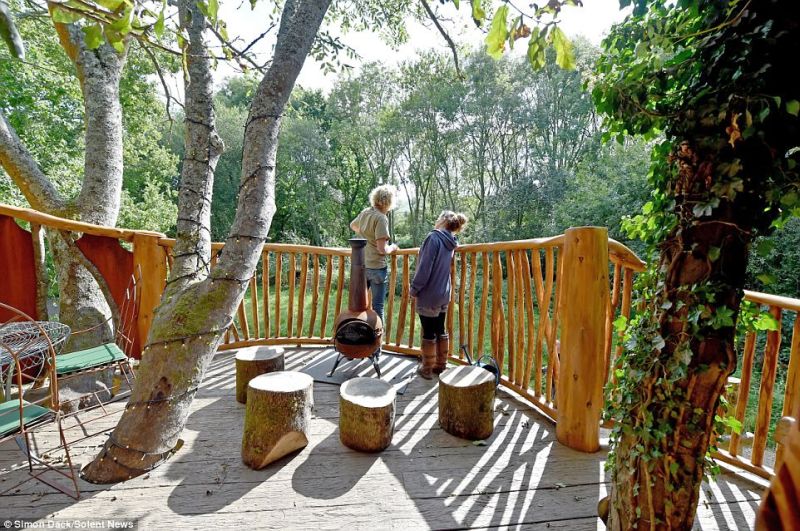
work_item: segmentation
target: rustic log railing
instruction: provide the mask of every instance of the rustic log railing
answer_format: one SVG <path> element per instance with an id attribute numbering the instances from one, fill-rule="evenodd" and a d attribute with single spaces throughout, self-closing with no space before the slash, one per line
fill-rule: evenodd
<path id="1" fill-rule="evenodd" d="M 451 338 L 451 359 L 464 360 L 460 345 L 465 345 L 473 358 L 485 354 L 494 355 L 503 369 L 502 383 L 532 400 L 547 415 L 556 420 L 555 390 L 558 372 L 558 355 L 559 318 L 565 308 L 579 304 L 586 307 L 586 296 L 578 290 L 576 304 L 560 300 L 565 234 L 555 237 L 516 241 L 461 245 L 458 249 L 451 270 L 452 290 L 447 325 Z M 334 318 L 348 298 L 350 249 L 284 244 L 265 244 L 260 264 L 221 348 L 230 349 L 250 345 L 286 344 L 307 345 L 332 344 Z M 400 250 L 389 258 L 388 293 L 384 311 L 384 350 L 409 355 L 420 355 L 421 335 L 410 289 L 418 248 Z M 624 245 L 608 239 L 604 229 L 592 229 L 602 231 L 608 243 L 608 261 L 598 265 L 601 270 L 609 271 L 614 293 L 603 311 L 603 324 L 600 331 L 603 346 L 597 354 L 603 377 L 596 379 L 597 390 L 601 390 L 608 370 L 614 341 L 612 322 L 619 312 L 629 317 L 633 274 L 644 269 L 644 263 Z M 174 245 L 174 240 L 164 238 L 159 242 L 168 250 Z M 213 244 L 215 253 L 222 249 L 222 244 Z"/>
<path id="2" fill-rule="evenodd" d="M 606 237 L 604 229 L 582 228 L 549 238 L 465 245 L 458 248 L 451 272 L 453 290 L 447 326 L 451 336 L 451 359 L 457 363 L 464 357 L 459 345 L 465 345 L 473 357 L 492 353 L 503 367 L 502 383 L 530 400 L 554 421 L 567 414 L 580 433 L 558 433 L 560 441 L 591 452 L 597 439 L 599 403 L 581 407 L 575 389 L 591 397 L 614 374 L 610 369 L 623 348 L 612 324 L 618 315 L 631 316 L 633 277 L 646 266 L 628 247 Z M 334 317 L 347 301 L 350 249 L 267 243 L 260 264 L 221 348 L 226 349 L 262 344 L 331 345 Z M 91 261 L 101 261 L 110 241 L 115 241 L 114 260 L 125 262 L 119 271 L 137 270 L 141 274 L 143 290 L 138 315 L 139 340 L 143 343 L 164 286 L 174 241 L 158 233 L 97 226 L 50 216 L 31 210 L 0 205 L 0 282 L 0 300 L 19 307 L 42 307 L 44 280 L 42 233 L 52 229 L 97 237 L 80 246 Z M 760 373 L 756 363 L 757 336 L 753 332 L 745 338 L 738 385 L 731 388 L 729 413 L 743 423 L 748 411 L 757 410 L 749 451 L 744 437 L 736 434 L 718 442 L 720 460 L 767 478 L 774 472 L 766 447 L 775 418 L 800 412 L 800 337 L 800 300 L 746 291 L 745 299 L 768 308 L 777 321 L 794 316 L 789 361 L 779 363 L 781 330 L 767 331 Z M 395 353 L 419 355 L 421 336 L 410 291 L 418 249 L 402 249 L 389 259 L 389 287 L 385 310 L 384 349 Z M 774 385 L 780 371 L 786 371 L 782 407 L 777 408 Z M 213 244 L 212 267 L 224 245 Z M 605 308 L 586 312 L 593 300 Z M 577 343 L 574 338 L 588 330 L 590 337 Z M 558 378 L 563 370 L 573 371 L 573 378 Z M 30 223 L 31 231 L 24 230 L 14 220 Z M 779 443 L 774 459 L 781 461 L 783 450 Z M 607 255 L 608 262 L 586 257 Z M 749 392 L 758 379 L 758 391 Z"/>
<path id="3" fill-rule="evenodd" d="M 756 363 L 756 352 L 759 338 L 756 332 L 746 333 L 738 370 L 739 378 L 732 378 L 727 399 L 730 404 L 728 414 L 744 425 L 744 434 L 731 433 L 727 440 L 717 441 L 719 451 L 714 455 L 717 459 L 769 479 L 782 462 L 784 450 L 783 444 L 775 437 L 776 449 L 774 455 L 774 467 L 767 457 L 767 445 L 771 431 L 776 429 L 775 417 L 796 416 L 800 410 L 800 299 L 779 296 L 745 290 L 745 300 L 756 304 L 768 311 L 777 324 L 777 329 L 764 331 L 765 341 L 760 363 Z M 779 363 L 784 316 L 793 324 L 787 363 Z M 785 382 L 782 405 L 778 413 L 776 406 L 775 384 L 779 372 L 783 372 L 781 380 Z M 746 418 L 748 409 L 756 411 L 753 431 L 749 433 Z M 750 391 L 756 384 L 753 378 L 757 376 L 760 371 L 756 392 Z"/>

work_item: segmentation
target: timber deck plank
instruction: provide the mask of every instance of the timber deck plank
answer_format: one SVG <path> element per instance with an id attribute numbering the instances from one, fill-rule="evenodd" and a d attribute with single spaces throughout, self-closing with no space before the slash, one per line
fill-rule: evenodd
<path id="1" fill-rule="evenodd" d="M 452 529 L 491 528 L 538 529 L 568 528 L 572 531 L 604 528 L 595 516 L 597 501 L 606 494 L 609 479 L 604 471 L 605 453 L 583 454 L 557 444 L 552 424 L 524 401 L 504 391 L 496 399 L 495 431 L 483 447 L 451 436 L 438 427 L 436 385 L 415 377 L 404 395 L 398 396 L 396 427 L 391 447 L 378 454 L 359 454 L 339 444 L 337 427 L 338 386 L 314 383 L 315 406 L 309 447 L 258 472 L 241 464 L 240 451 L 244 406 L 235 401 L 233 351 L 216 355 L 194 403 L 183 437 L 186 445 L 169 461 L 147 475 L 113 486 L 81 483 L 82 498 L 77 502 L 33 480 L 22 485 L 13 493 L 0 497 L 0 519 L 37 519 L 124 518 L 134 520 L 145 529 L 206 529 L 212 526 L 254 529 Z M 762 488 L 737 476 L 722 474 L 716 482 L 704 484 L 695 529 L 751 529 Z M 23 460 L 13 444 L 0 444 L 0 491 L 25 478 Z M 73 461 L 81 465 L 89 462 L 105 439 L 101 435 L 72 445 Z M 313 349 L 287 349 L 287 369 L 296 369 L 322 351 Z M 119 417 L 115 415 L 88 425 L 93 430 L 111 430 Z M 80 436 L 80 427 L 68 428 L 68 439 Z M 41 432 L 40 437 L 53 437 L 53 430 Z"/>

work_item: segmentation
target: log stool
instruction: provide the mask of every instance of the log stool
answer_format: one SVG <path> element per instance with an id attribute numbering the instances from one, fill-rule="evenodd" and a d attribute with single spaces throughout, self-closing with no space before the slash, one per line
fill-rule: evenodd
<path id="1" fill-rule="evenodd" d="M 307 445 L 309 437 L 309 428 L 313 403 L 313 378 L 306 374 L 293 371 L 281 371 L 258 376 L 249 381 L 242 444 L 242 460 L 250 468 L 259 469 L 284 456 Z"/>
<path id="2" fill-rule="evenodd" d="M 482 368 L 474 366 L 460 366 L 449 369 L 440 375 L 438 396 L 439 422 L 442 428 L 449 433 L 455 436 L 471 440 L 479 440 L 488 438 L 493 433 L 493 417 L 495 390 L 495 379 L 493 374 Z"/>
<path id="3" fill-rule="evenodd" d="M 236 373 L 236 400 L 240 403 L 246 403 L 248 383 L 254 378 L 259 375 L 284 370 L 284 349 L 281 347 L 253 347 L 240 350 L 236 355 L 235 359 Z"/>
<path id="4" fill-rule="evenodd" d="M 368 452 L 375 452 L 383 450 L 391 444 L 395 414 L 395 402 L 396 392 L 393 386 L 388 383 L 378 379 L 368 378 L 355 378 L 345 382 L 340 389 L 340 417 L 339 426 L 341 442 L 346 446 L 357 451 Z"/>

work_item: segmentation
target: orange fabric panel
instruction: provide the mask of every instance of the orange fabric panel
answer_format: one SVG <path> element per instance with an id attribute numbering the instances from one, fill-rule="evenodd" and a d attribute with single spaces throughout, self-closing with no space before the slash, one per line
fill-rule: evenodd
<path id="1" fill-rule="evenodd" d="M 116 238 L 84 234 L 76 243 L 84 254 L 97 268 L 106 281 L 121 314 L 123 332 L 125 336 L 133 339 L 133 343 L 130 347 L 120 344 L 127 354 L 140 359 L 141 347 L 137 326 L 138 307 L 129 308 L 130 302 L 126 303 L 126 291 L 130 286 L 134 268 L 133 253 L 123 248 Z"/>
<path id="2" fill-rule="evenodd" d="M 36 319 L 40 318 L 36 312 L 36 278 L 32 239 L 30 232 L 23 229 L 9 216 L 0 215 L 0 302 L 14 307 Z M 10 313 L 0 309 L 0 322 L 6 321 L 12 317 Z"/>

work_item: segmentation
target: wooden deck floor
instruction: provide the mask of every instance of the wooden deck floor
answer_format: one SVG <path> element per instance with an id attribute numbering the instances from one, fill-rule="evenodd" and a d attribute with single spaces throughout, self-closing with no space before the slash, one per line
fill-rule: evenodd
<path id="1" fill-rule="evenodd" d="M 573 531 L 604 528 L 595 516 L 597 500 L 606 494 L 607 480 L 603 470 L 605 452 L 589 455 L 569 450 L 555 441 L 553 426 L 526 403 L 503 390 L 497 395 L 495 432 L 484 447 L 451 436 L 438 428 L 436 384 L 415 377 L 404 396 L 398 396 L 396 428 L 392 445 L 379 455 L 360 454 L 340 445 L 337 432 L 338 386 L 315 383 L 315 415 L 309 447 L 260 471 L 251 471 L 239 461 L 244 407 L 235 401 L 233 351 L 216 355 L 196 400 L 183 437 L 186 444 L 171 460 L 149 474 L 118 485 L 104 487 L 81 482 L 82 498 L 77 502 L 37 482 L 28 482 L 14 493 L 0 497 L 0 520 L 20 518 L 44 519 L 125 518 L 137 522 L 142 529 L 230 528 L 331 529 L 435 529 L 508 527 L 530 529 L 565 528 Z M 695 528 L 699 529 L 751 529 L 762 488 L 744 479 L 723 473 L 716 482 L 704 485 Z M 23 462 L 13 443 L 0 446 L 0 491 L 24 477 L 23 470 L 8 471 Z M 105 438 L 98 436 L 73 446 L 73 459 L 82 465 L 89 461 Z M 291 349 L 286 368 L 296 369 L 318 350 Z M 103 420 L 110 428 L 116 423 L 117 415 Z M 76 439 L 81 431 L 71 428 L 69 436 Z"/>

